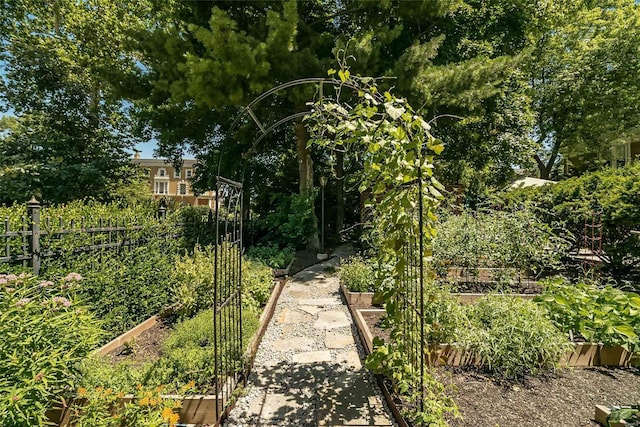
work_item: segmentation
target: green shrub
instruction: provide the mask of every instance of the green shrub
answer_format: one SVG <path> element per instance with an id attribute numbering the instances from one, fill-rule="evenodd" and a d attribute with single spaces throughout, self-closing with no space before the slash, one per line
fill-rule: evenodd
<path id="1" fill-rule="evenodd" d="M 278 205 L 273 208 L 269 213 L 257 219 L 256 224 L 259 234 L 264 235 L 263 240 L 269 242 L 277 244 L 280 247 L 289 247 L 299 249 L 304 248 L 308 241 L 310 235 L 316 231 L 316 222 L 315 215 L 313 211 L 313 199 L 296 194 L 290 195 L 279 194 Z"/>
<path id="2" fill-rule="evenodd" d="M 263 263 L 250 260 L 245 258 L 242 265 L 242 279 L 243 301 L 245 301 L 245 305 L 253 305 L 247 298 L 249 298 L 254 301 L 260 307 L 265 305 L 269 298 L 274 284 L 273 274 L 272 270 Z"/>
<path id="3" fill-rule="evenodd" d="M 73 390 L 79 363 L 98 343 L 101 333 L 97 326 L 98 322 L 86 309 L 78 304 L 76 294 L 81 287 L 79 275 L 72 273 L 59 282 L 48 281 L 25 275 L 17 278 L 12 275 L 0 275 L 0 335 L 2 339 L 0 351 L 0 418 L 6 426 L 23 426 L 44 425 L 46 421 L 44 412 L 60 402 L 64 395 Z"/>
<path id="4" fill-rule="evenodd" d="M 198 247 L 195 248 L 192 255 L 184 255 L 177 260 L 171 277 L 173 301 L 182 316 L 187 317 L 200 310 L 212 307 L 213 299 L 215 254 L 213 245 L 202 249 Z M 265 304 L 269 297 L 273 286 L 273 274 L 270 268 L 259 262 L 249 260 L 243 257 L 242 264 L 242 297 L 245 305 L 257 307 Z M 221 254 L 226 251 L 236 251 L 227 245 L 221 245 Z M 225 277 L 225 273 L 220 271 L 221 279 Z M 236 256 L 236 252 L 227 254 L 229 256 Z"/>
<path id="5" fill-rule="evenodd" d="M 608 286 L 601 288 L 584 282 L 573 284 L 559 277 L 545 281 L 543 294 L 535 299 L 547 310 L 552 321 L 563 331 L 575 335 L 579 335 L 590 342 L 597 342 L 611 346 L 620 345 L 631 351 L 640 351 L 640 296 L 634 293 L 626 292 Z"/>
<path id="6" fill-rule="evenodd" d="M 536 303 L 524 299 L 490 295 L 469 306 L 466 311 L 470 327 L 462 329 L 459 344 L 476 357 L 482 359 L 487 369 L 499 378 L 508 380 L 521 379 L 528 374 L 535 375 L 542 370 L 554 368 L 564 353 L 572 348 L 568 339 L 546 316 L 546 311 Z"/>
<path id="7" fill-rule="evenodd" d="M 109 334 L 104 338 L 108 340 L 124 332 L 151 316 L 156 314 L 170 303 L 171 275 L 175 269 L 174 256 L 178 249 L 175 241 L 167 241 L 154 239 L 144 245 L 125 250 L 119 253 L 107 251 L 96 254 L 81 254 L 49 263 L 49 268 L 42 274 L 49 277 L 57 275 L 71 265 L 86 278 L 85 285 L 80 290 L 79 295 L 95 315 L 103 321 L 103 327 Z"/>
<path id="8" fill-rule="evenodd" d="M 281 250 L 280 250 L 277 245 L 272 244 L 270 245 L 257 245 L 248 249 L 246 253 L 247 257 L 260 261 L 272 268 L 277 269 L 286 268 L 293 259 L 294 257 L 294 250 L 288 246 Z"/>
<path id="9" fill-rule="evenodd" d="M 353 292 L 373 292 L 375 287 L 375 275 L 372 262 L 359 256 L 353 256 L 348 259 L 341 265 L 338 273 L 342 284 L 349 290 Z"/>
<path id="10" fill-rule="evenodd" d="M 527 208 L 508 211 L 489 210 L 483 211 L 464 211 L 459 214 L 443 214 L 437 235 L 433 240 L 433 265 L 440 274 L 446 274 L 447 268 L 452 266 L 472 268 L 482 267 L 511 268 L 518 271 L 528 271 L 534 274 L 559 267 L 561 259 L 566 256 L 570 245 L 565 238 L 559 237 L 549 225 L 540 220 L 532 210 Z"/>
<path id="11" fill-rule="evenodd" d="M 568 229 L 574 234 L 574 246 L 579 247 L 583 245 L 584 226 L 586 221 L 592 221 L 594 211 L 600 211 L 602 215 L 603 233 L 603 249 L 606 255 L 605 260 L 606 270 L 615 278 L 622 278 L 631 273 L 640 264 L 640 239 L 631 234 L 631 230 L 636 229 L 640 223 L 640 163 L 622 168 L 599 171 L 561 181 L 556 184 L 516 191 L 505 195 L 508 204 L 519 204 L 527 201 L 537 206 L 544 215 L 542 219 L 549 225 L 561 218 L 565 221 Z"/>

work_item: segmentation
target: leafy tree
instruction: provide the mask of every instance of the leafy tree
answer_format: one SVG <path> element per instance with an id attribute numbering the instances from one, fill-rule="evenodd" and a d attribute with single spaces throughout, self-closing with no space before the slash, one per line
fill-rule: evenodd
<path id="1" fill-rule="evenodd" d="M 11 110 L 13 118 L 5 120 L 0 133 L 0 200 L 7 203 L 24 200 L 35 194 L 50 202 L 62 202 L 89 196 L 100 199 L 108 199 L 113 188 L 119 182 L 127 182 L 135 176 L 127 150 L 133 145 L 134 139 L 126 105 L 120 93 L 128 87 L 133 75 L 140 72 L 139 66 L 133 57 L 125 55 L 132 31 L 142 25 L 141 14 L 145 3 L 120 4 L 104 0 L 70 1 L 17 0 L 4 3 L 0 12 L 1 42 L 3 47 L 0 58 L 6 65 L 0 92 L 0 103 Z"/>
<path id="2" fill-rule="evenodd" d="M 607 152 L 613 142 L 628 142 L 637 136 L 640 114 L 639 99 L 640 89 L 637 76 L 640 71 L 640 59 L 637 54 L 637 47 L 640 43 L 640 6 L 634 0 L 617 0 L 613 1 L 590 1 L 570 2 L 556 6 L 549 19 L 539 27 L 527 69 L 529 73 L 535 116 L 535 132 L 541 151 L 534 156 L 542 178 L 548 178 L 561 157 L 575 157 L 585 153 L 608 158 Z"/>
<path id="3" fill-rule="evenodd" d="M 161 154 L 179 158 L 185 146 L 197 154 L 206 172 L 198 177 L 201 186 L 210 185 L 220 159 L 230 170 L 241 169 L 257 130 L 251 122 L 228 136 L 230 118 L 257 96 L 280 83 L 300 78 L 323 76 L 335 62 L 336 54 L 358 58 L 351 66 L 353 73 L 394 76 L 399 79 L 379 83 L 382 87 L 397 86 L 427 118 L 449 113 L 462 117 L 463 121 L 443 119 L 437 121 L 436 134 L 445 136 L 450 149 L 444 155 L 445 161 L 453 165 L 445 177 L 449 182 L 460 181 L 470 169 L 486 169 L 485 176 L 504 179 L 511 170 L 512 164 L 531 159 L 534 147 L 530 138 L 531 114 L 526 108 L 526 80 L 515 69 L 531 26 L 537 21 L 542 2 L 471 0 L 447 0 L 412 2 L 374 2 L 355 0 L 328 2 L 191 2 L 169 3 L 157 10 L 154 16 L 165 22 L 150 29 L 140 46 L 146 73 L 140 86 L 149 94 L 138 103 L 140 115 L 159 135 Z M 296 180 L 301 195 L 310 197 L 313 183 L 314 162 L 333 168 L 341 183 L 344 162 L 353 164 L 349 153 L 316 154 L 307 147 L 308 135 L 303 125 L 297 121 L 293 127 L 294 142 L 285 137 L 266 139 L 257 150 L 265 158 L 277 158 L 295 143 L 299 168 Z M 256 113 L 266 125 L 307 108 L 306 103 L 313 99 L 314 88 L 297 89 L 281 93 L 258 106 Z M 338 184 L 338 198 L 342 198 L 342 187 Z M 317 245 L 317 236 L 310 241 Z"/>

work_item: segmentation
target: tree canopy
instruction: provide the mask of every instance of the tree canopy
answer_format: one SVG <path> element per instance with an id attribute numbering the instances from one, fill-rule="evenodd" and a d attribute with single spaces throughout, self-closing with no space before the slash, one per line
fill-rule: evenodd
<path id="1" fill-rule="evenodd" d="M 24 200 L 35 194 L 48 202 L 62 202 L 85 197 L 108 200 L 116 186 L 128 181 L 136 175 L 128 159 L 134 140 L 133 125 L 122 93 L 127 91 L 134 75 L 141 72 L 134 58 L 126 55 L 132 34 L 143 24 L 139 17 L 140 10 L 132 6 L 101 0 L 79 2 L 63 0 L 51 2 L 32 0 L 4 1 L 0 17 L 2 51 L 0 59 L 4 62 L 6 73 L 1 83 L 0 99 L 5 109 L 11 108 L 11 114 L 4 117 L 0 134 L 0 201 L 7 203 Z"/>

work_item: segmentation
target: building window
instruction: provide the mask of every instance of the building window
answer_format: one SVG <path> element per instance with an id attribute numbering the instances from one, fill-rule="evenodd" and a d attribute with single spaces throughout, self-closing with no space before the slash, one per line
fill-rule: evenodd
<path id="1" fill-rule="evenodd" d="M 180 183 L 179 186 L 179 194 L 182 195 L 186 195 L 187 193 L 187 184 L 185 183 Z"/>
<path id="2" fill-rule="evenodd" d="M 164 168 L 159 168 L 157 172 L 157 175 L 160 177 L 165 177 L 166 175 L 166 169 Z"/>
<path id="3" fill-rule="evenodd" d="M 144 175 L 147 177 L 151 176 L 150 175 L 150 170 L 149 168 L 145 168 L 144 171 Z"/>
<path id="4" fill-rule="evenodd" d="M 154 190 L 155 194 L 168 194 L 168 182 L 155 182 Z"/>
<path id="5" fill-rule="evenodd" d="M 191 179 L 193 175 L 193 171 L 192 169 L 188 169 L 185 171 L 185 175 L 187 179 Z"/>
<path id="6" fill-rule="evenodd" d="M 179 178 L 181 177 L 181 173 L 180 169 L 174 169 L 174 178 Z"/>

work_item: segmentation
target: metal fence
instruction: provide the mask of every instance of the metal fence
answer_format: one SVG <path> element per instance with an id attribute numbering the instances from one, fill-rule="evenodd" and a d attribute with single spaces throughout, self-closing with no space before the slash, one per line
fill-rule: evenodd
<path id="1" fill-rule="evenodd" d="M 95 252 L 112 251 L 119 252 L 143 245 L 154 239 L 169 239 L 186 238 L 190 243 L 211 240 L 213 225 L 212 216 L 192 217 L 187 220 L 183 218 L 168 220 L 166 207 L 160 206 L 156 214 L 137 223 L 120 218 L 103 218 L 93 219 L 83 218 L 71 221 L 65 225 L 62 218 L 53 219 L 48 217 L 42 221 L 42 205 L 33 197 L 27 204 L 27 213 L 16 220 L 8 217 L 0 219 L 0 270 L 4 264 L 7 269 L 17 267 L 29 269 L 36 275 L 40 274 L 46 260 L 68 257 L 72 258 L 77 255 Z"/>

